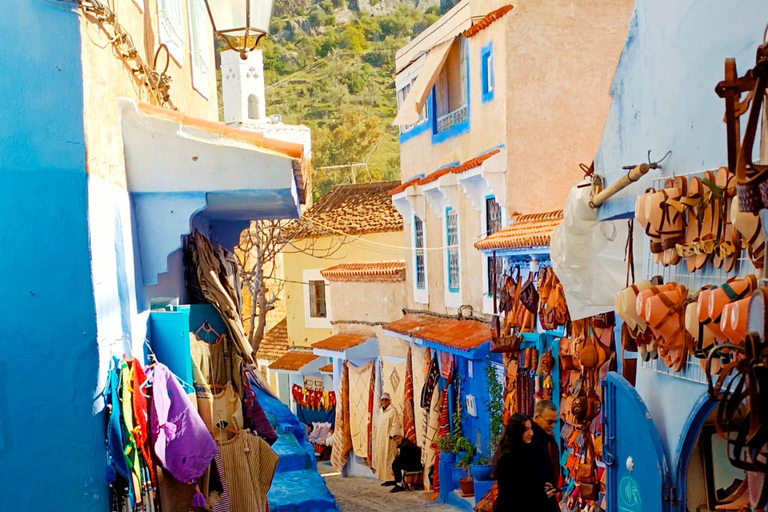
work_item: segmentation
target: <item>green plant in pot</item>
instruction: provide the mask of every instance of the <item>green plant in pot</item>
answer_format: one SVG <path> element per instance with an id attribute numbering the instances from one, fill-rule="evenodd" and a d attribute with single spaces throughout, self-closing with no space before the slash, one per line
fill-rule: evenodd
<path id="1" fill-rule="evenodd" d="M 492 461 L 504 428 L 503 421 L 504 408 L 503 395 L 504 391 L 503 386 L 497 377 L 497 373 L 489 359 L 486 365 L 486 382 L 488 393 L 488 397 L 485 401 L 490 420 L 490 436 L 487 448 L 482 456 L 474 463 L 470 469 L 471 473 L 477 481 L 487 481 L 491 479 L 492 469 Z"/>

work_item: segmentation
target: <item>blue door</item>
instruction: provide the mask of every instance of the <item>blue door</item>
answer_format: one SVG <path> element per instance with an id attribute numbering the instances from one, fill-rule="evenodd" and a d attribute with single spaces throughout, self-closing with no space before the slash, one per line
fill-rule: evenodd
<path id="1" fill-rule="evenodd" d="M 669 484 L 669 475 L 667 463 L 658 434 L 645 405 L 636 390 L 623 377 L 611 371 L 602 383 L 604 403 L 602 411 L 602 417 L 604 437 L 603 444 L 603 459 L 607 466 L 606 495 L 606 504 L 607 512 L 667 512 L 669 508 L 668 494 Z"/>

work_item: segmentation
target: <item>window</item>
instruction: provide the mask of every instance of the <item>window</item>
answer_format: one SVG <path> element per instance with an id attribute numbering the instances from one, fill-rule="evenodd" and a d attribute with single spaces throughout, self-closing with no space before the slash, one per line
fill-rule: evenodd
<path id="1" fill-rule="evenodd" d="M 501 211 L 500 206 L 497 202 L 494 197 L 486 197 L 486 234 L 488 235 L 492 234 L 501 229 Z"/>
<path id="2" fill-rule="evenodd" d="M 454 292 L 459 291 L 460 283 L 459 253 L 458 220 L 458 213 L 452 208 L 448 208 L 446 212 L 446 222 L 448 269 L 448 285 L 449 291 Z"/>
<path id="3" fill-rule="evenodd" d="M 481 49 L 481 69 L 482 75 L 481 79 L 482 85 L 482 102 L 486 103 L 492 100 L 494 96 L 494 76 L 493 63 L 492 42 Z"/>
<path id="4" fill-rule="evenodd" d="M 466 39 L 459 38 L 450 50 L 445 64 L 435 85 L 435 91 L 436 133 L 444 132 L 468 120 L 466 60 Z"/>
<path id="5" fill-rule="evenodd" d="M 413 84 L 416 80 L 415 76 L 411 82 L 411 83 L 405 85 L 404 87 L 397 91 L 397 99 L 398 109 L 400 109 L 405 100 L 409 93 Z M 400 134 L 407 132 L 413 128 L 420 125 L 427 120 L 427 108 L 425 107 L 420 111 L 418 121 L 412 125 L 400 126 Z"/>
<path id="6" fill-rule="evenodd" d="M 184 41 L 183 21 L 181 7 L 181 0 L 158 0 L 159 34 L 160 43 L 167 45 L 169 54 L 181 65 L 183 57 Z"/>
<path id="7" fill-rule="evenodd" d="M 416 286 L 420 289 L 425 289 L 425 259 L 424 236 L 424 230 L 423 221 L 418 216 L 414 216 L 414 250 L 416 273 Z"/>
<path id="8" fill-rule="evenodd" d="M 326 318 L 325 280 L 309 280 L 309 287 L 310 316 L 314 318 Z"/>
<path id="9" fill-rule="evenodd" d="M 209 28 L 207 8 L 204 4 L 205 0 L 189 0 L 188 8 L 190 32 L 190 43 L 192 70 L 192 86 L 205 97 L 209 99 L 209 73 L 210 71 L 209 60 L 212 48 L 212 29 Z"/>

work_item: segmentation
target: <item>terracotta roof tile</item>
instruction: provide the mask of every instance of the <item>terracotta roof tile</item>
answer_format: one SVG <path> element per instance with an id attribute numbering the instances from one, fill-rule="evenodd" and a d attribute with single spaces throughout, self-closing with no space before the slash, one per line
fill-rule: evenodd
<path id="1" fill-rule="evenodd" d="M 352 263 L 340 264 L 321 271 L 321 275 L 326 279 L 330 281 L 405 281 L 405 276 L 406 266 L 405 261 L 384 261 L 382 262 Z"/>
<path id="2" fill-rule="evenodd" d="M 489 13 L 481 20 L 463 32 L 464 37 L 470 38 L 474 36 L 502 17 L 507 13 L 513 9 L 513 5 L 509 4 Z"/>
<path id="3" fill-rule="evenodd" d="M 269 368 L 272 370 L 298 371 L 308 364 L 319 358 L 310 351 L 298 350 L 293 350 L 288 352 L 270 365 Z"/>
<path id="4" fill-rule="evenodd" d="M 463 163 L 443 168 L 430 174 L 419 180 L 418 184 L 421 185 L 433 182 L 441 177 L 450 173 L 459 174 L 478 167 L 484 162 L 501 151 L 501 150 L 497 148 L 484 154 L 468 160 Z"/>
<path id="5" fill-rule="evenodd" d="M 324 366 L 320 368 L 320 372 L 323 373 L 333 373 L 333 365 L 332 363 L 328 363 L 330 364 Z"/>
<path id="6" fill-rule="evenodd" d="M 273 361 L 278 359 L 288 352 L 289 348 L 289 341 L 287 329 L 287 319 L 283 318 L 280 322 L 267 332 L 262 340 L 257 353 L 257 359 L 264 359 Z"/>
<path id="7" fill-rule="evenodd" d="M 490 340 L 490 326 L 486 323 L 474 320 L 461 320 L 453 318 L 445 318 L 428 315 L 408 314 L 401 319 L 382 326 L 387 330 L 411 336 L 451 348 L 467 352 Z"/>
<path id="8" fill-rule="evenodd" d="M 482 250 L 517 249 L 548 247 L 553 230 L 563 222 L 563 210 L 536 214 L 519 215 L 513 216 L 511 224 L 494 233 L 486 238 L 474 244 L 477 249 Z"/>
<path id="9" fill-rule="evenodd" d="M 387 193 L 391 196 L 398 194 L 404 191 L 409 187 L 418 183 L 422 178 L 422 176 L 417 176 L 406 181 L 394 188 Z"/>
<path id="10" fill-rule="evenodd" d="M 325 236 L 343 233 L 351 235 L 359 235 L 373 233 L 399 231 L 403 230 L 403 219 L 392 203 L 388 192 L 399 183 L 394 181 L 346 185 L 337 185 L 304 213 L 303 217 L 315 226 L 307 234 L 300 237 Z"/>
<path id="11" fill-rule="evenodd" d="M 312 348 L 337 352 L 341 352 L 357 346 L 363 343 L 373 336 L 372 335 L 359 333 L 339 333 L 312 344 Z"/>

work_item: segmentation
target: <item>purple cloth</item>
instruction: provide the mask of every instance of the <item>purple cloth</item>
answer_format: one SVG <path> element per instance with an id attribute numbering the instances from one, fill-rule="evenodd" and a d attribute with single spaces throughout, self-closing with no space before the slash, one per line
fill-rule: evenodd
<path id="1" fill-rule="evenodd" d="M 198 412 L 192 408 L 189 398 L 177 380 L 166 366 L 158 363 L 155 367 L 152 377 L 153 395 L 151 413 L 151 429 L 155 452 L 165 469 L 180 482 L 189 483 L 201 477 L 209 466 L 217 451 L 217 446 Z"/>

